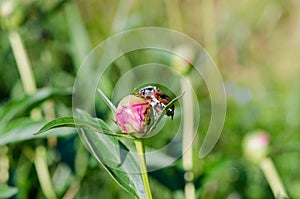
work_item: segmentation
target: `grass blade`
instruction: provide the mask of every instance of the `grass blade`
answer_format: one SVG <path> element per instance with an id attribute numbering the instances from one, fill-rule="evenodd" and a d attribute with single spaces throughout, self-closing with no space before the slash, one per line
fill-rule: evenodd
<path id="1" fill-rule="evenodd" d="M 0 198 L 9 198 L 15 195 L 18 191 L 18 189 L 17 188 L 4 185 L 1 185 L 0 183 Z"/>

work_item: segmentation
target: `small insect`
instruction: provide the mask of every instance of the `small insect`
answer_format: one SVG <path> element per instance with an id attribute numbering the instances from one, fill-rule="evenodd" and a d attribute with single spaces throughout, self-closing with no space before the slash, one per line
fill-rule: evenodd
<path id="1" fill-rule="evenodd" d="M 166 105 L 172 101 L 172 99 L 166 94 L 160 91 L 157 87 L 153 86 L 148 86 L 139 90 L 137 96 L 145 98 L 149 103 L 156 111 L 157 113 L 161 113 L 163 109 Z M 167 110 L 166 115 L 171 117 L 172 121 L 173 119 L 175 106 L 174 104 Z"/>

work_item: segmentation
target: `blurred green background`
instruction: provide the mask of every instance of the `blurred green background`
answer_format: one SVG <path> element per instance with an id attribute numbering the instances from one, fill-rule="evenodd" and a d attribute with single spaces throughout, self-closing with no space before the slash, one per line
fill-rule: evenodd
<path id="1" fill-rule="evenodd" d="M 50 186 L 58 198 L 131 198 L 88 153 L 72 130 L 67 130 L 71 135 L 32 140 L 32 133 L 45 122 L 56 117 L 72 115 L 70 90 L 80 64 L 93 47 L 112 35 L 128 29 L 150 26 L 170 28 L 182 32 L 199 42 L 209 53 L 221 72 L 225 84 L 227 96 L 227 114 L 223 132 L 213 151 L 203 159 L 198 158 L 201 139 L 195 141 L 193 148 L 193 173 L 196 198 L 255 198 L 260 199 L 274 197 L 268 183 L 259 167 L 244 157 L 241 144 L 245 135 L 257 129 L 263 129 L 268 132 L 271 140 L 269 154 L 288 193 L 291 198 L 300 198 L 300 136 L 299 132 L 300 92 L 300 55 L 300 0 L 247 0 L 243 1 L 205 0 L 163 0 L 142 1 L 132 0 L 125 1 L 107 0 L 55 0 L 51 1 L 39 0 L 0 0 L 0 119 L 0 184 L 11 186 L 6 191 L 11 198 L 51 198 L 51 191 L 46 191 Z M 150 180 L 154 198 L 184 198 L 184 169 L 180 158 L 174 166 L 150 173 Z M 36 88 L 28 86 L 26 92 L 26 76 L 25 83 L 21 80 L 15 52 L 23 48 L 14 43 L 18 38 L 22 40 L 36 84 Z M 103 90 L 109 94 L 120 74 L 120 68 L 116 67 L 111 72 L 111 79 L 106 80 Z M 209 113 L 209 95 L 206 89 L 198 98 L 204 113 Z M 161 138 L 149 141 L 148 146 L 163 146 L 173 135 L 164 133 Z M 131 64 L 143 63 L 143 56 L 132 55 Z M 99 108 L 99 115 L 105 119 L 111 119 L 106 109 Z M 205 129 L 210 118 L 209 114 L 204 114 L 201 128 Z M 43 185 L 45 171 L 49 174 L 50 181 L 53 185 Z M 33 98 L 26 97 L 38 92 Z M 42 114 L 32 112 L 33 108 Z M 18 187 L 18 193 L 13 187 Z"/>

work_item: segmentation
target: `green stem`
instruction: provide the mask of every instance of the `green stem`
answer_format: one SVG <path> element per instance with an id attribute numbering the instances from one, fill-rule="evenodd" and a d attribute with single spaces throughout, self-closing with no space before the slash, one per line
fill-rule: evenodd
<path id="1" fill-rule="evenodd" d="M 47 165 L 47 155 L 46 148 L 43 146 L 38 146 L 36 149 L 35 153 L 35 157 L 34 162 L 36 169 L 38 175 L 37 175 L 41 185 L 42 190 L 45 195 L 46 198 L 49 199 L 57 199 L 54 189 L 52 185 L 50 174 Z"/>
<path id="2" fill-rule="evenodd" d="M 183 169 L 184 169 L 185 188 L 184 190 L 185 194 L 185 198 L 191 199 L 195 199 L 196 198 L 195 193 L 195 187 L 193 183 L 194 179 L 193 168 L 193 150 L 192 145 L 194 137 L 194 121 L 192 120 L 188 117 L 183 117 L 183 126 L 182 147 L 182 151 L 185 151 L 182 156 Z M 194 109 L 193 104 L 193 97 L 192 93 L 193 93 L 191 88 L 187 83 L 186 81 L 182 81 L 181 84 L 181 89 L 187 94 L 183 96 L 183 113 L 184 115 L 188 115 L 193 112 Z M 186 77 L 187 79 L 191 79 L 192 78 Z"/>
<path id="3" fill-rule="evenodd" d="M 17 65 L 18 69 L 24 89 L 25 93 L 28 95 L 30 95 L 36 92 L 36 83 L 33 74 L 31 64 L 29 60 L 27 52 L 23 44 L 23 42 L 19 33 L 15 31 L 11 31 L 9 34 L 9 38 L 10 42 Z M 37 120 L 41 119 L 42 118 L 42 114 L 40 109 L 38 108 L 34 108 L 31 112 L 31 118 Z"/>
<path id="4" fill-rule="evenodd" d="M 265 158 L 265 159 L 261 161 L 260 165 L 259 165 L 263 172 L 270 186 L 273 193 L 276 198 L 279 197 L 279 198 L 283 197 L 284 198 L 288 198 L 288 196 L 281 180 L 271 159 L 269 158 Z"/>
<path id="5" fill-rule="evenodd" d="M 145 152 L 144 148 L 143 141 L 142 139 L 136 139 L 134 141 L 136 148 L 138 156 L 139 161 L 139 165 L 141 170 L 142 177 L 144 186 L 146 191 L 147 199 L 152 199 L 151 189 L 150 186 L 148 176 L 146 164 L 145 160 L 145 156 L 144 152 Z"/>

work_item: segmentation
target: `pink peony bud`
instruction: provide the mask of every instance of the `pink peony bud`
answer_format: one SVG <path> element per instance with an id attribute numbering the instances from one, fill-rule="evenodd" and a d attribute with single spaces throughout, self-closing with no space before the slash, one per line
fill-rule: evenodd
<path id="1" fill-rule="evenodd" d="M 243 145 L 244 153 L 247 158 L 251 161 L 255 163 L 258 163 L 263 160 L 267 156 L 268 152 L 268 148 L 270 141 L 270 139 L 267 133 L 261 130 L 257 131 L 256 131 L 249 134 L 244 138 Z"/>
<path id="2" fill-rule="evenodd" d="M 116 123 L 124 133 L 137 134 L 142 134 L 146 133 L 147 125 L 150 118 L 150 115 L 149 104 L 144 98 L 138 97 L 134 95 L 129 95 L 122 99 L 119 104 L 117 108 L 116 117 Z"/>

